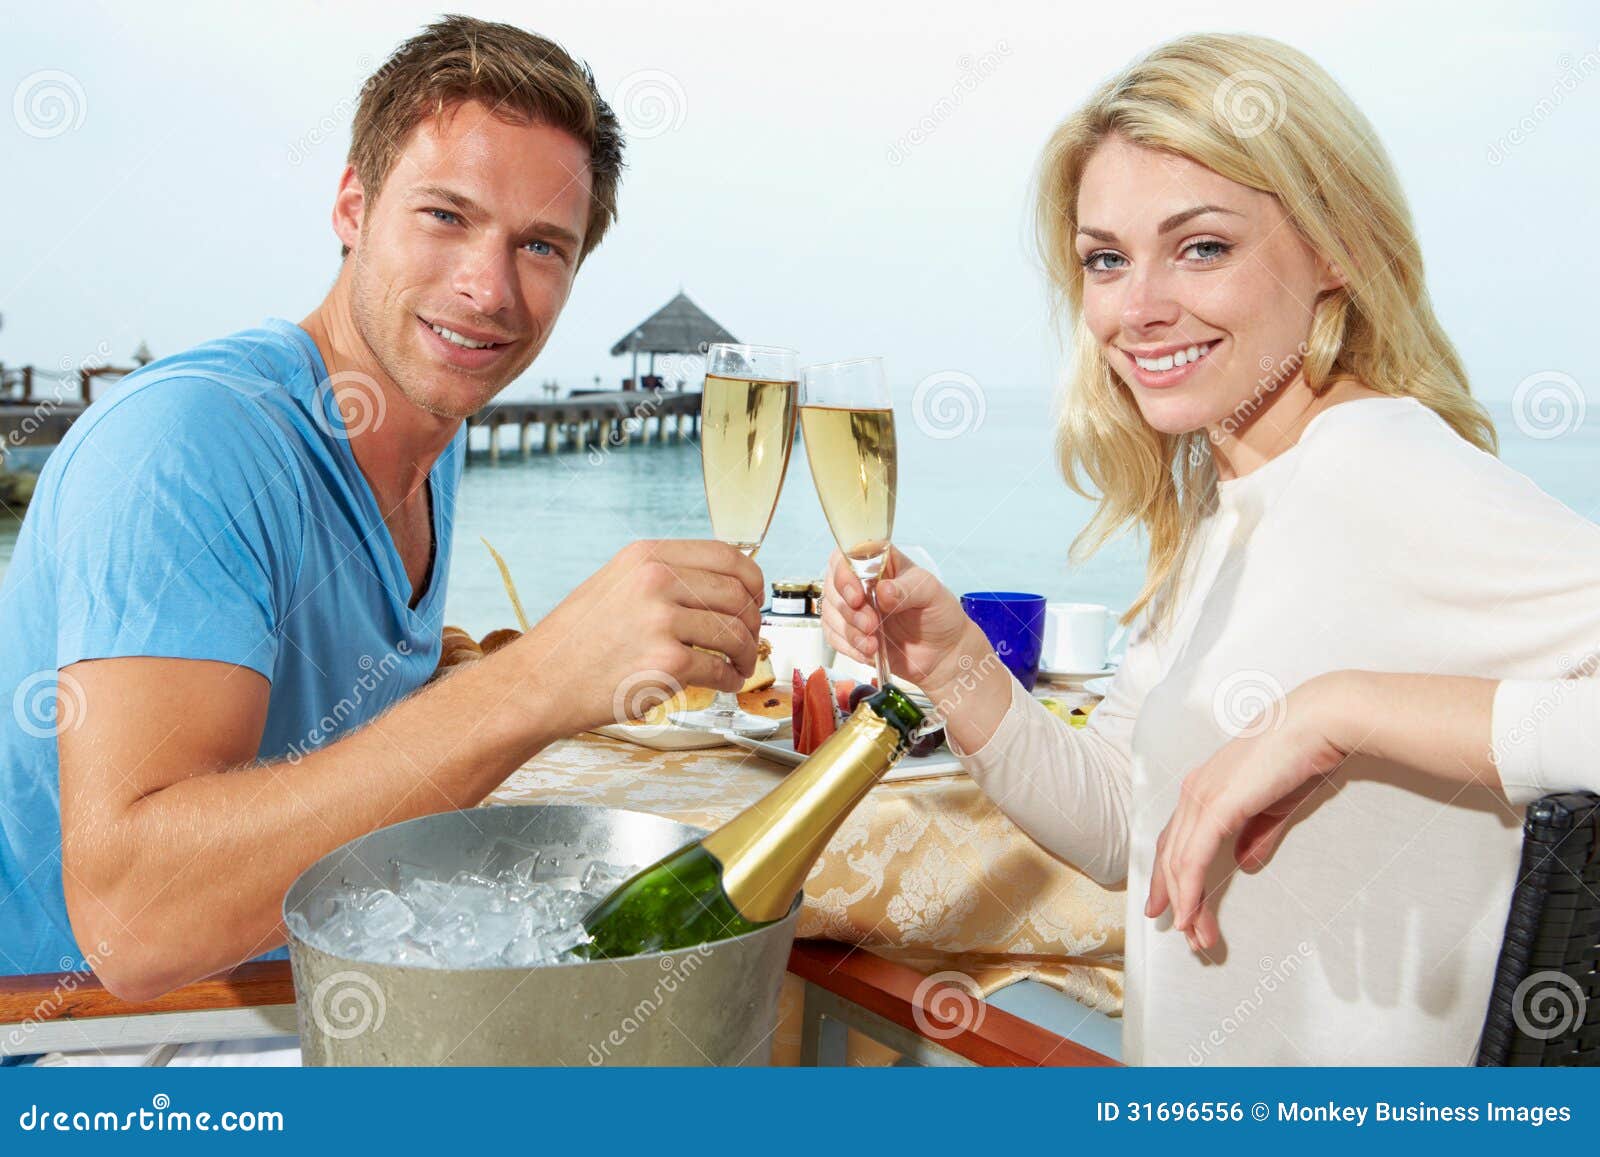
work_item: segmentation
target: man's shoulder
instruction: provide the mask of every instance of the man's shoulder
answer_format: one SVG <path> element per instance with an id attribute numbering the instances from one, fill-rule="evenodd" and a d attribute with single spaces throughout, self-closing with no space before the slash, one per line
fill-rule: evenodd
<path id="1" fill-rule="evenodd" d="M 317 367 L 312 354 L 284 322 L 221 337 L 152 363 L 121 380 L 74 424 L 58 451 L 66 460 L 77 456 L 83 444 L 92 441 L 102 455 L 135 455 L 142 460 L 149 449 L 159 444 L 170 454 L 189 447 L 213 453 L 251 454 L 283 459 L 288 441 L 284 435 L 315 411 L 308 401 L 317 387 Z"/>

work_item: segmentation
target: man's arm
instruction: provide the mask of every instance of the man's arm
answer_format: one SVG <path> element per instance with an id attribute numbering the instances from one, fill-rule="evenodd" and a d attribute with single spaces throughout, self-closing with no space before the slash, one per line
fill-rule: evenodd
<path id="1" fill-rule="evenodd" d="M 477 804 L 509 774 L 554 739 L 614 720 L 617 694 L 647 671 L 660 683 L 737 689 L 754 666 L 762 582 L 756 567 L 731 547 L 709 542 L 661 542 L 629 546 L 522 638 L 481 661 L 461 667 L 340 741 L 294 762 L 255 763 L 270 698 L 269 682 L 249 669 L 208 661 L 150 658 L 85 660 L 64 670 L 82 691 L 74 721 L 59 734 L 64 888 L 69 916 L 80 943 L 109 945 L 96 971 L 109 989 L 124 999 L 143 1000 L 245 960 L 282 942 L 281 901 L 297 874 L 327 852 L 382 825 Z M 732 665 L 696 647 L 726 652 Z"/>

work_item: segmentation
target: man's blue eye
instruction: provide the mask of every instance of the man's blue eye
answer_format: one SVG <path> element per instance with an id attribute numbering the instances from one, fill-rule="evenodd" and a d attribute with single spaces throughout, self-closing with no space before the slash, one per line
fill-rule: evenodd
<path id="1" fill-rule="evenodd" d="M 437 220 L 446 223 L 452 223 L 457 220 L 455 214 L 444 210 L 430 208 L 426 211 Z"/>
<path id="2" fill-rule="evenodd" d="M 553 248 L 549 242 L 541 240 L 533 240 L 528 243 L 528 247 L 533 250 L 536 254 L 543 255 L 548 255 L 554 252 Z"/>

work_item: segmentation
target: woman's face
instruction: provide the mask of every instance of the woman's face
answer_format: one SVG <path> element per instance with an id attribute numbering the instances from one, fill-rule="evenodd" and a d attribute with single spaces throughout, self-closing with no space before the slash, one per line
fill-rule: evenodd
<path id="1" fill-rule="evenodd" d="M 1076 252 L 1084 267 L 1084 320 L 1118 376 L 1126 383 L 1149 425 L 1173 435 L 1206 427 L 1230 435 L 1298 371 L 1318 295 L 1342 283 L 1304 241 L 1275 197 L 1236 183 L 1188 159 L 1110 137 L 1094 151 L 1086 166 L 1078 195 Z"/>

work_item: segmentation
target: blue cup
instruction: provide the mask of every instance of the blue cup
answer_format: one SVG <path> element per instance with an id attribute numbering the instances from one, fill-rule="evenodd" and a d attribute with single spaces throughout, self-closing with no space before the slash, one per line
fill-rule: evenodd
<path id="1" fill-rule="evenodd" d="M 1007 668 L 1027 690 L 1032 690 L 1036 682 L 1042 650 L 1046 612 L 1046 597 L 1034 594 L 998 591 L 994 592 L 970 592 L 961 596 L 962 609 L 982 630 Z"/>

